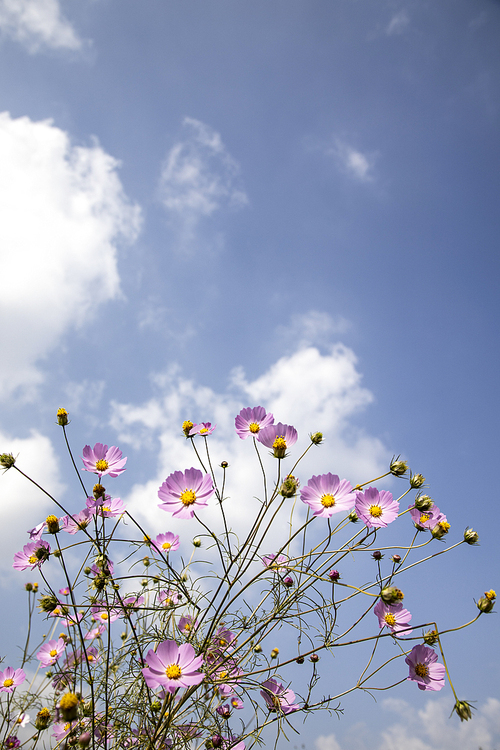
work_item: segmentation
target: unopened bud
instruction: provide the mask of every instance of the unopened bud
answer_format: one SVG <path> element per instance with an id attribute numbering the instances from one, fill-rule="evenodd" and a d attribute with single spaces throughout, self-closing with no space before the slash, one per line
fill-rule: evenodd
<path id="1" fill-rule="evenodd" d="M 223 742 L 222 736 L 218 734 L 214 734 L 211 738 L 212 747 L 217 748 L 222 746 Z"/>
<path id="2" fill-rule="evenodd" d="M 33 586 L 32 583 L 26 583 L 25 586 L 25 590 L 29 592 L 31 592 L 33 590 Z"/>
<path id="3" fill-rule="evenodd" d="M 39 731 L 46 729 L 49 725 L 51 720 L 51 716 L 50 712 L 48 708 L 42 708 L 37 714 L 35 721 L 35 726 Z"/>
<path id="4" fill-rule="evenodd" d="M 157 712 L 161 710 L 161 706 L 162 706 L 161 702 L 158 700 L 156 700 L 151 703 L 151 708 L 153 712 Z"/>
<path id="5" fill-rule="evenodd" d="M 275 648 L 271 651 L 270 655 L 271 659 L 275 659 L 278 657 L 279 653 L 279 648 Z"/>
<path id="6" fill-rule="evenodd" d="M 434 501 L 428 495 L 422 494 L 416 496 L 414 505 L 417 510 L 424 512 L 431 510 L 434 504 Z"/>
<path id="7" fill-rule="evenodd" d="M 95 499 L 97 500 L 102 497 L 103 499 L 105 496 L 105 487 L 103 486 L 99 483 L 97 483 L 93 488 L 93 494 Z"/>
<path id="8" fill-rule="evenodd" d="M 53 595 L 43 595 L 39 600 L 39 607 L 43 612 L 50 613 L 54 611 L 59 605 L 59 600 Z"/>
<path id="9" fill-rule="evenodd" d="M 253 649 L 255 653 L 260 653 L 262 650 L 262 648 L 260 644 L 257 644 Z"/>
<path id="10" fill-rule="evenodd" d="M 394 554 L 391 559 L 392 559 L 393 563 L 398 564 L 401 562 L 401 556 L 397 554 Z"/>
<path id="11" fill-rule="evenodd" d="M 91 571 L 92 572 L 90 567 L 88 566 L 86 566 L 83 570 L 84 574 L 86 575 L 90 575 Z"/>
<path id="12" fill-rule="evenodd" d="M 283 579 L 283 584 L 287 587 L 289 588 L 293 586 L 294 584 L 293 580 L 291 577 L 287 577 Z"/>
<path id="13" fill-rule="evenodd" d="M 78 744 L 83 748 L 87 747 L 90 743 L 91 739 L 91 734 L 88 732 L 83 732 L 78 739 Z"/>
<path id="14" fill-rule="evenodd" d="M 379 550 L 375 550 L 374 552 L 373 550 L 372 556 L 374 560 L 379 561 L 383 558 L 383 555 L 381 551 Z"/>
<path id="15" fill-rule="evenodd" d="M 292 475 L 288 475 L 283 482 L 280 489 L 280 494 L 284 497 L 289 498 L 293 497 L 296 493 L 298 489 L 299 485 L 299 480 Z"/>
<path id="16" fill-rule="evenodd" d="M 353 509 L 348 516 L 349 521 L 353 523 L 357 523 L 359 520 L 359 519 L 355 511 Z"/>
<path id="17" fill-rule="evenodd" d="M 478 610 L 483 613 L 488 613 L 492 611 L 495 601 L 496 597 L 496 593 L 493 589 L 489 591 L 485 592 L 484 597 L 481 597 L 477 603 Z"/>
<path id="18" fill-rule="evenodd" d="M 332 569 L 328 574 L 328 575 L 332 582 L 334 582 L 338 581 L 341 577 L 339 571 L 335 569 Z"/>
<path id="19" fill-rule="evenodd" d="M 141 586 L 145 587 L 146 586 L 148 585 L 148 580 L 147 578 L 143 578 L 141 581 Z"/>
<path id="20" fill-rule="evenodd" d="M 385 603 L 390 604 L 400 601 L 404 598 L 404 593 L 399 589 L 395 587 L 392 586 L 384 588 L 381 592 L 381 598 Z"/>
<path id="21" fill-rule="evenodd" d="M 12 467 L 15 463 L 16 459 L 14 457 L 12 453 L 3 453 L 5 454 L 0 454 L 0 466 L 1 466 L 7 470 Z"/>
<path id="22" fill-rule="evenodd" d="M 201 547 L 201 543 L 202 545 L 201 538 L 197 537 L 193 539 L 193 546 L 197 548 Z"/>
<path id="23" fill-rule="evenodd" d="M 79 700 L 75 693 L 69 692 L 62 696 L 59 703 L 59 709 L 65 721 L 72 721 L 77 718 L 77 711 Z"/>
<path id="24" fill-rule="evenodd" d="M 319 660 L 319 658 L 318 654 L 314 653 L 310 656 L 310 661 L 314 663 L 318 662 Z"/>
<path id="25" fill-rule="evenodd" d="M 424 641 L 427 645 L 431 646 L 435 645 L 438 641 L 438 631 L 436 630 L 431 630 L 424 633 L 423 637 Z"/>
<path id="26" fill-rule="evenodd" d="M 323 440 L 323 435 L 321 432 L 317 432 L 310 435 L 311 442 L 316 445 L 319 445 Z"/>
<path id="27" fill-rule="evenodd" d="M 230 466 L 229 465 L 227 461 L 222 461 L 220 465 L 222 467 L 220 468 L 226 469 Z"/>
<path id="28" fill-rule="evenodd" d="M 57 411 L 57 421 L 58 425 L 63 426 L 69 425 L 68 424 L 68 412 L 63 408 L 59 408 Z"/>
<path id="29" fill-rule="evenodd" d="M 305 661 L 303 656 L 300 656 L 296 658 L 296 663 L 301 664 L 305 663 L 303 662 Z"/>
<path id="30" fill-rule="evenodd" d="M 465 532 L 464 533 L 464 541 L 469 544 L 472 545 L 478 544 L 479 538 L 479 536 L 477 532 L 476 532 L 471 528 L 466 528 Z"/>
<path id="31" fill-rule="evenodd" d="M 470 720 L 472 717 L 472 713 L 471 709 L 476 709 L 467 701 L 459 701 L 458 698 L 451 713 L 456 712 L 459 717 L 461 722 Z"/>
<path id="32" fill-rule="evenodd" d="M 408 470 L 408 466 L 407 461 L 399 460 L 399 456 L 392 458 L 390 466 L 390 472 L 395 476 L 403 476 Z"/>
<path id="33" fill-rule="evenodd" d="M 425 478 L 422 474 L 416 473 L 418 474 L 414 474 L 410 473 L 410 485 L 413 489 L 422 487 L 425 482 Z"/>
<path id="34" fill-rule="evenodd" d="M 148 556 L 145 556 L 143 559 L 143 564 L 146 568 L 147 567 L 150 565 L 150 560 Z"/>

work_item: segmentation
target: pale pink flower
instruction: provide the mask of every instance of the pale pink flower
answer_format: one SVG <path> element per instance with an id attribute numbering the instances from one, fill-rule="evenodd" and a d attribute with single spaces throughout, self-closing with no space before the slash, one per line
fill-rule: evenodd
<path id="1" fill-rule="evenodd" d="M 292 702 L 295 700 L 295 694 L 291 689 L 286 689 L 283 685 L 273 678 L 271 678 L 262 683 L 263 688 L 260 692 L 266 702 L 267 706 L 270 711 L 280 712 L 286 714 L 299 710 L 299 705 Z"/>
<path id="2" fill-rule="evenodd" d="M 393 499 L 392 493 L 385 491 L 379 491 L 374 487 L 369 487 L 365 492 L 357 491 L 356 496 L 355 511 L 357 515 L 365 524 L 368 528 L 380 528 L 385 527 L 398 516 L 399 508 L 399 503 Z"/>
<path id="3" fill-rule="evenodd" d="M 412 681 L 416 681 L 420 690 L 424 690 L 440 691 L 444 686 L 444 680 L 446 671 L 445 666 L 437 662 L 438 657 L 432 648 L 422 644 L 415 645 L 405 660 L 409 667 L 409 675 L 407 679 Z"/>
<path id="4" fill-rule="evenodd" d="M 374 614 L 378 617 L 380 629 L 386 626 L 396 635 L 403 631 L 400 635 L 407 635 L 412 632 L 411 628 L 408 628 L 408 624 L 412 618 L 411 614 L 408 610 L 404 609 L 402 603 L 386 604 L 381 598 L 377 603 L 374 609 Z"/>
<path id="5" fill-rule="evenodd" d="M 0 692 L 12 693 L 14 689 L 23 683 L 27 677 L 21 668 L 15 670 L 11 667 L 7 667 L 3 672 L 0 672 Z"/>
<path id="6" fill-rule="evenodd" d="M 172 640 L 167 640 L 159 644 L 156 651 L 150 650 L 146 656 L 147 667 L 141 671 L 148 686 L 152 689 L 163 687 L 172 694 L 179 688 L 187 688 L 201 683 L 204 677 L 204 673 L 199 671 L 203 663 L 203 656 L 196 656 L 194 648 L 188 642 L 179 646 Z"/>
<path id="7" fill-rule="evenodd" d="M 111 446 L 108 450 L 108 446 L 100 443 L 95 443 L 93 450 L 89 445 L 84 446 L 82 459 L 84 464 L 84 471 L 88 471 L 96 474 L 100 477 L 107 475 L 114 478 L 118 476 L 125 471 L 125 465 L 127 458 L 122 458 L 122 452 L 115 446 Z"/>
<path id="8" fill-rule="evenodd" d="M 313 511 L 313 516 L 329 517 L 336 513 L 342 512 L 346 513 L 351 509 L 355 502 L 356 496 L 349 481 L 345 479 L 340 480 L 338 475 L 329 474 L 318 475 L 312 476 L 305 487 L 302 488 L 300 492 L 301 500 L 310 506 Z"/>
<path id="9" fill-rule="evenodd" d="M 41 647 L 40 651 L 36 654 L 36 658 L 41 662 L 41 666 L 45 668 L 56 663 L 60 656 L 66 650 L 66 643 L 64 639 L 60 638 L 57 640 L 50 640 Z"/>
<path id="10" fill-rule="evenodd" d="M 296 443 L 298 436 L 296 429 L 292 426 L 280 423 L 266 426 L 258 435 L 258 440 L 267 447 L 273 449 L 274 456 L 278 458 L 285 458 L 287 449 Z"/>
<path id="11" fill-rule="evenodd" d="M 235 423 L 236 431 L 240 439 L 245 439 L 251 435 L 259 439 L 259 433 L 266 427 L 274 423 L 274 417 L 272 413 L 267 414 L 262 406 L 250 408 L 249 407 L 242 409 L 235 419 Z"/>
<path id="12" fill-rule="evenodd" d="M 207 474 L 203 475 L 198 469 L 192 468 L 184 472 L 176 471 L 169 475 L 158 491 L 158 495 L 162 502 L 159 507 L 168 512 L 172 513 L 174 517 L 185 518 L 192 518 L 196 509 L 202 506 L 206 506 L 208 498 L 213 495 L 214 491 L 211 475 Z"/>

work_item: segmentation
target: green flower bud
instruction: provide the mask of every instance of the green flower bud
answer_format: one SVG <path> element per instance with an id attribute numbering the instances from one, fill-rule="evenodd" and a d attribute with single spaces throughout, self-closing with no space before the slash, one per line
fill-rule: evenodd
<path id="1" fill-rule="evenodd" d="M 479 538 L 479 536 L 477 532 L 476 532 L 471 528 L 466 528 L 465 532 L 464 533 L 464 541 L 469 544 L 472 545 L 478 544 Z"/>
<path id="2" fill-rule="evenodd" d="M 40 731 L 45 729 L 49 726 L 51 719 L 51 714 L 48 708 L 42 708 L 37 714 L 35 721 L 35 727 Z"/>
<path id="3" fill-rule="evenodd" d="M 354 510 L 352 511 L 351 511 L 348 517 L 350 522 L 355 523 L 356 523 L 360 520 Z"/>
<path id="4" fill-rule="evenodd" d="M 489 591 L 485 592 L 484 597 L 481 597 L 477 603 L 478 610 L 483 613 L 488 613 L 492 611 L 495 601 L 496 597 L 496 593 L 493 589 Z"/>
<path id="5" fill-rule="evenodd" d="M 262 648 L 260 644 L 257 644 L 253 649 L 255 653 L 260 653 L 262 650 Z"/>
<path id="6" fill-rule="evenodd" d="M 39 600 L 39 607 L 43 612 L 50 613 L 54 611 L 59 605 L 59 601 L 57 599 L 54 595 L 43 595 Z"/>
<path id="7" fill-rule="evenodd" d="M 157 712 L 161 710 L 161 706 L 162 706 L 161 702 L 157 700 L 156 700 L 151 703 L 151 708 L 153 712 Z"/>
<path id="8" fill-rule="evenodd" d="M 31 592 L 33 590 L 33 586 L 32 583 L 26 583 L 25 586 L 25 590 L 29 592 Z"/>
<path id="9" fill-rule="evenodd" d="M 3 453 L 5 454 L 0 454 L 0 466 L 1 466 L 7 470 L 12 467 L 15 463 L 16 459 L 14 457 L 12 453 Z"/>
<path id="10" fill-rule="evenodd" d="M 197 537 L 193 539 L 193 546 L 197 548 L 201 547 L 201 543 L 202 545 L 201 538 Z"/>
<path id="11" fill-rule="evenodd" d="M 440 521 L 436 526 L 432 528 L 431 533 L 433 538 L 440 539 L 446 534 L 447 534 L 451 526 L 447 521 Z"/>
<path id="12" fill-rule="evenodd" d="M 390 472 L 395 476 L 403 476 L 408 470 L 408 464 L 404 461 L 398 459 L 401 457 L 397 456 L 398 457 L 393 456 L 390 466 Z"/>
<path id="13" fill-rule="evenodd" d="M 271 652 L 270 654 L 270 658 L 273 659 L 279 658 L 278 657 L 279 653 L 279 649 L 278 648 L 274 648 Z"/>
<path id="14" fill-rule="evenodd" d="M 69 425 L 68 424 L 68 412 L 63 408 L 59 408 L 57 411 L 57 421 L 58 425 L 63 426 Z"/>
<path id="15" fill-rule="evenodd" d="M 431 646 L 435 645 L 438 641 L 438 631 L 436 630 L 431 630 L 424 633 L 423 637 L 424 641 L 427 645 Z"/>
<path id="16" fill-rule="evenodd" d="M 471 709 L 475 710 L 475 707 L 471 705 L 468 701 L 459 701 L 458 698 L 453 708 L 452 713 L 456 712 L 459 717 L 461 722 L 470 720 L 472 718 L 472 714 Z"/>
<path id="17" fill-rule="evenodd" d="M 410 471 L 410 486 L 415 489 L 415 488 L 419 488 L 423 486 L 425 482 L 425 477 L 421 474 L 412 474 Z"/>
<path id="18" fill-rule="evenodd" d="M 388 604 L 392 604 L 401 601 L 404 597 L 404 593 L 399 589 L 395 587 L 391 586 L 383 589 L 380 594 L 381 598 L 384 602 Z"/>
<path id="19" fill-rule="evenodd" d="M 229 465 L 227 461 L 222 461 L 220 465 L 222 467 L 220 468 L 226 469 L 230 466 Z"/>
<path id="20" fill-rule="evenodd" d="M 285 498 L 289 498 L 293 497 L 296 493 L 299 486 L 299 480 L 292 475 L 288 475 L 285 479 L 281 486 L 280 490 L 280 494 Z"/>
<path id="21" fill-rule="evenodd" d="M 429 511 L 433 507 L 434 503 L 432 499 L 428 495 L 422 494 L 418 494 L 415 499 L 415 508 L 420 511 L 424 512 Z"/>
<path id="22" fill-rule="evenodd" d="M 310 435 L 311 442 L 316 445 L 319 445 L 323 440 L 323 435 L 321 432 L 317 432 Z"/>

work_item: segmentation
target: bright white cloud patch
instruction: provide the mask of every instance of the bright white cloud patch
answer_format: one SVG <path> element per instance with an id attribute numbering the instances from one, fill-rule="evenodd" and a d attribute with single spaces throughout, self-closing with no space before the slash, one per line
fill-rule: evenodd
<path id="1" fill-rule="evenodd" d="M 327 150 L 327 154 L 334 157 L 340 169 L 346 174 L 352 178 L 362 182 L 369 182 L 373 181 L 373 169 L 376 155 L 363 153 L 341 140 L 337 138 L 334 147 Z"/>
<path id="2" fill-rule="evenodd" d="M 176 520 L 158 508 L 157 490 L 169 473 L 198 465 L 190 444 L 181 433 L 182 420 L 190 419 L 194 422 L 209 421 L 219 426 L 209 439 L 213 465 L 217 467 L 224 460 L 229 462 L 227 490 L 227 512 L 237 531 L 244 529 L 255 512 L 255 495 L 262 495 L 259 469 L 252 442 L 240 440 L 235 434 L 234 419 L 243 406 L 262 405 L 274 414 L 275 420 L 295 425 L 299 432 L 299 439 L 284 467 L 284 473 L 310 442 L 308 433 L 320 430 L 325 434 L 325 444 L 312 449 L 296 473 L 304 484 L 313 473 L 331 472 L 345 476 L 355 483 L 368 480 L 381 474 L 391 455 L 378 438 L 368 435 L 352 425 L 352 416 L 371 402 L 372 394 L 361 386 L 361 376 L 356 367 L 356 359 L 352 351 L 339 344 L 323 355 L 315 347 L 307 347 L 279 360 L 260 377 L 250 382 L 242 370 L 234 371 L 230 391 L 221 395 L 186 378 L 175 368 L 156 378 L 157 396 L 143 404 L 114 404 L 113 425 L 118 430 L 120 443 L 129 443 L 137 449 L 158 450 L 158 475 L 148 483 L 134 487 L 128 500 L 131 510 L 156 533 L 168 528 L 184 535 L 194 533 L 188 522 Z M 214 503 L 202 511 L 203 520 L 212 528 L 217 528 L 220 521 L 217 508 Z M 275 476 L 276 462 L 264 447 L 261 452 L 270 476 Z M 129 469 L 133 470 L 133 458 L 129 456 Z"/>
<path id="3" fill-rule="evenodd" d="M 61 515 L 50 499 L 12 467 L 11 469 L 0 474 L 0 545 L 2 552 L 0 559 L 0 569 L 4 575 L 9 571 L 19 577 L 20 573 L 12 571 L 13 555 L 29 542 L 28 529 L 37 525 L 51 512 Z M 19 468 L 59 500 L 64 488 L 60 480 L 59 463 L 50 440 L 34 430 L 27 439 L 13 438 L 0 432 L 0 453 L 11 453 L 16 457 Z"/>
<path id="4" fill-rule="evenodd" d="M 391 19 L 386 29 L 386 35 L 393 35 L 402 34 L 409 24 L 410 20 L 407 12 L 403 9 L 394 15 Z"/>
<path id="5" fill-rule="evenodd" d="M 64 18 L 58 0 L 0 0 L 0 29 L 3 33 L 24 44 L 32 52 L 36 52 L 42 47 L 61 49 L 78 50 L 82 48 L 82 43 L 70 23 Z"/>
<path id="6" fill-rule="evenodd" d="M 220 134 L 205 124 L 195 119 L 186 117 L 183 123 L 183 138 L 174 145 L 167 155 L 162 170 L 160 184 L 160 196 L 173 226 L 180 235 L 181 246 L 185 251 L 194 240 L 199 222 L 223 208 L 239 208 L 248 203 L 247 196 L 239 184 L 239 165 L 228 152 L 222 141 Z"/>
<path id="7" fill-rule="evenodd" d="M 53 349 L 70 326 L 81 324 L 93 316 L 101 303 L 117 297 L 119 290 L 116 241 L 120 235 L 129 240 L 135 238 L 140 222 L 139 209 L 128 202 L 116 172 L 119 163 L 97 144 L 87 147 L 73 146 L 67 134 L 48 121 L 34 122 L 26 117 L 13 119 L 5 112 L 0 114 L 0 204 L 3 208 L 0 226 L 0 314 L 3 322 L 0 333 L 0 392 L 5 397 L 18 386 L 32 386 L 43 378 L 35 364 Z"/>
<path id="8" fill-rule="evenodd" d="M 286 344 L 292 344 L 294 349 L 303 348 L 317 344 L 322 345 L 331 341 L 333 336 L 344 333 L 350 328 L 350 322 L 346 319 L 340 316 L 334 318 L 327 313 L 315 310 L 311 310 L 303 314 L 295 314 L 291 316 L 290 324 L 286 326 L 280 326 L 277 330 L 278 337 Z"/>

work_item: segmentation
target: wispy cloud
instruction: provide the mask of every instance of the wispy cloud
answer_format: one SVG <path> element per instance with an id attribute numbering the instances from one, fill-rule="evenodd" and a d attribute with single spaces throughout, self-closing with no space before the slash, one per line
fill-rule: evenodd
<path id="1" fill-rule="evenodd" d="M 331 343 L 332 337 L 346 332 L 351 326 L 350 322 L 341 316 L 335 318 L 325 312 L 315 310 L 311 310 L 305 313 L 292 315 L 289 325 L 279 326 L 276 332 L 278 338 L 287 348 L 291 346 L 294 350 L 313 345 L 323 345 Z"/>
<path id="2" fill-rule="evenodd" d="M 220 134 L 199 120 L 187 117 L 183 120 L 183 136 L 169 151 L 163 165 L 160 182 L 160 198 L 168 213 L 169 219 L 179 238 L 179 245 L 182 250 L 190 250 L 195 241 L 199 223 L 222 209 L 237 209 L 245 206 L 249 201 L 240 183 L 240 169 L 238 164 L 228 152 L 222 141 Z"/>
<path id="3" fill-rule="evenodd" d="M 0 227 L 0 314 L 4 322 L 0 331 L 0 393 L 4 398 L 21 385 L 25 390 L 39 383 L 44 376 L 37 365 L 60 341 L 62 336 L 73 326 L 81 325 L 93 318 L 100 304 L 120 295 L 120 286 L 117 265 L 117 242 L 120 237 L 130 240 L 135 239 L 140 223 L 140 210 L 128 201 L 117 174 L 118 162 L 97 144 L 87 147 L 73 146 L 68 135 L 49 121 L 35 122 L 26 117 L 14 119 L 6 112 L 0 114 L 0 203 L 3 209 Z"/>
<path id="4" fill-rule="evenodd" d="M 402 34 L 408 26 L 410 22 L 409 16 L 406 10 L 402 9 L 392 17 L 390 21 L 385 30 L 388 36 Z"/>
<path id="5" fill-rule="evenodd" d="M 83 43 L 67 19 L 63 16 L 60 5 L 59 0 L 0 0 L 0 29 L 4 34 L 25 45 L 30 52 L 34 53 L 43 48 L 64 49 L 76 51 L 82 49 Z"/>
<path id="6" fill-rule="evenodd" d="M 326 153 L 334 158 L 340 170 L 345 174 L 355 180 L 361 182 L 372 182 L 374 178 L 373 170 L 377 155 L 376 153 L 364 153 L 351 145 L 336 137 L 333 147 L 328 148 Z"/>

